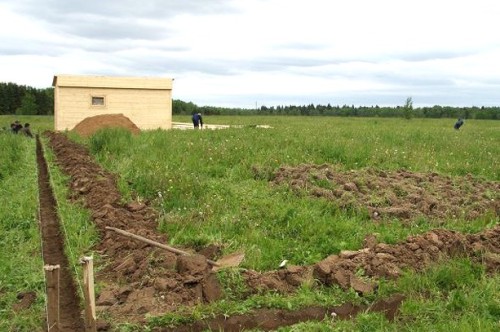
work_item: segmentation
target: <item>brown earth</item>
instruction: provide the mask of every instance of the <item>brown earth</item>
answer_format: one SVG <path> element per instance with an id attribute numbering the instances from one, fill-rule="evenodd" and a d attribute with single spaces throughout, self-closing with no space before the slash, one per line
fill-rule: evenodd
<path id="1" fill-rule="evenodd" d="M 397 294 L 388 299 L 378 301 L 370 306 L 359 306 L 347 303 L 332 308 L 314 307 L 308 307 L 294 311 L 273 309 L 258 309 L 250 314 L 227 317 L 222 315 L 211 319 L 202 320 L 192 324 L 170 328 L 158 329 L 154 331 L 169 332 L 182 332 L 209 331 L 216 331 L 237 332 L 252 329 L 257 329 L 265 331 L 270 331 L 275 330 L 281 327 L 295 324 L 306 321 L 314 320 L 318 321 L 327 320 L 333 321 L 350 319 L 362 312 L 376 312 L 383 313 L 388 320 L 393 321 L 404 298 L 401 294 Z"/>
<path id="2" fill-rule="evenodd" d="M 500 213 L 500 182 L 493 182 L 483 181 L 470 175 L 454 178 L 433 173 L 418 173 L 402 170 L 391 172 L 369 169 L 343 172 L 337 171 L 335 165 L 309 165 L 305 164 L 294 167 L 281 167 L 274 175 L 273 184 L 285 184 L 291 187 L 294 191 L 325 199 L 343 208 L 360 210 L 364 209 L 368 211 L 371 218 L 377 220 L 381 219 L 396 218 L 403 220 L 415 219 L 421 216 L 441 221 L 448 218 L 460 218 L 471 220 L 488 213 L 494 216 L 498 217 Z"/>
<path id="3" fill-rule="evenodd" d="M 494 228 L 485 230 L 477 234 L 469 234 L 465 235 L 457 232 L 441 229 L 437 229 L 421 235 L 408 237 L 403 243 L 391 245 L 369 241 L 369 246 L 358 251 L 343 251 L 337 255 L 332 255 L 311 266 L 290 266 L 285 269 L 260 273 L 248 270 L 244 274 L 249 286 L 255 291 L 278 290 L 282 292 L 290 292 L 303 283 L 309 283 L 314 280 L 325 285 L 338 285 L 346 290 L 352 288 L 361 295 L 375 292 L 377 288 L 377 280 L 381 278 L 396 279 L 405 270 L 413 270 L 420 271 L 442 260 L 453 257 L 468 257 L 472 260 L 484 264 L 489 272 L 500 272 L 500 225 L 496 225 Z"/>
<path id="4" fill-rule="evenodd" d="M 171 253 L 105 230 L 107 226 L 120 228 L 162 243 L 167 242 L 167 236 L 156 231 L 158 214 L 145 202 L 123 202 L 117 189 L 115 176 L 105 171 L 95 163 L 87 150 L 59 133 L 46 133 L 60 169 L 70 176 L 70 198 L 76 202 L 82 202 L 92 213 L 92 218 L 100 233 L 100 242 L 95 248 L 104 261 L 97 266 L 96 281 L 102 286 L 96 302 L 100 316 L 107 316 L 113 322 L 144 322 L 146 314 L 153 316 L 173 311 L 182 306 L 187 306 L 219 300 L 223 296 L 215 274 L 211 270 L 204 257 L 192 251 L 194 255 L 178 257 Z M 366 248 L 356 251 L 346 251 L 331 256 L 311 266 L 289 266 L 279 270 L 262 273 L 243 269 L 242 274 L 249 287 L 249 294 L 271 290 L 284 293 L 292 292 L 303 283 L 321 282 L 326 285 L 337 285 L 346 289 L 351 288 L 362 294 L 376 291 L 378 278 L 397 278 L 404 269 L 422 270 L 438 260 L 456 256 L 467 256 L 474 260 L 485 263 L 490 271 L 500 270 L 500 225 L 470 236 L 440 228 L 414 237 L 395 245 L 379 244 L 373 235 L 366 238 Z M 375 191 L 382 187 L 389 191 L 400 180 L 400 192 L 411 191 L 405 197 L 413 197 L 411 189 L 419 184 L 426 190 L 419 191 L 423 207 L 428 197 L 427 190 L 440 197 L 433 208 L 421 209 L 408 216 L 412 216 L 427 212 L 433 217 L 448 215 L 442 207 L 449 203 L 444 200 L 455 198 L 441 193 L 439 188 L 443 187 L 451 191 L 458 180 L 431 174 L 426 175 L 400 171 L 394 174 L 374 171 L 349 172 L 345 174 L 328 171 L 329 167 L 309 165 L 300 171 L 292 168 L 281 168 L 275 176 L 275 183 L 287 182 L 298 191 L 334 200 L 335 194 L 327 195 L 325 188 L 312 185 L 311 178 L 324 186 L 327 180 L 342 179 L 342 191 L 361 194 L 352 196 L 354 203 L 367 201 L 370 187 Z M 303 319 L 313 319 L 313 309 L 304 309 L 305 314 L 260 310 L 249 316 L 236 317 L 232 320 L 219 318 L 198 323 L 192 326 L 212 326 L 217 329 L 225 321 L 224 329 L 255 328 L 255 322 L 275 320 L 280 322 L 281 326 L 293 324 L 299 315 Z M 498 184 L 478 181 L 466 176 L 462 181 L 466 182 L 470 179 L 469 193 L 475 197 L 494 197 L 490 204 L 485 200 L 471 208 L 460 207 L 459 215 L 471 217 L 471 211 L 481 214 L 492 213 L 498 216 Z M 216 252 L 212 247 L 203 251 L 211 260 Z M 387 210 L 377 207 L 381 217 L 392 216 Z M 404 198 L 390 206 L 395 208 L 397 203 L 406 204 Z M 305 182 L 309 184 L 313 191 L 305 190 Z M 463 202 L 469 202 L 472 198 L 466 197 Z M 366 188 L 359 181 L 362 177 Z M 295 317 L 288 320 L 280 317 Z M 231 320 L 235 325 L 229 325 Z"/>
<path id="5" fill-rule="evenodd" d="M 12 308 L 14 312 L 18 312 L 29 309 L 33 303 L 35 303 L 37 297 L 36 292 L 32 291 L 29 291 L 25 292 L 21 292 L 17 294 L 17 299 L 19 300 L 18 302 L 14 304 Z"/>
<path id="6" fill-rule="evenodd" d="M 73 131 L 84 137 L 90 136 L 96 132 L 101 129 L 113 127 L 114 128 L 122 128 L 127 130 L 134 134 L 140 133 L 140 129 L 127 117 L 122 114 L 105 114 L 86 118 L 76 125 L 72 130 Z"/>

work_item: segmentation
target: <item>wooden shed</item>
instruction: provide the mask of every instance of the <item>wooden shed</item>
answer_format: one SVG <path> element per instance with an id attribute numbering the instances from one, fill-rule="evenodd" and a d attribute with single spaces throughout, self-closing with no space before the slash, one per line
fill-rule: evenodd
<path id="1" fill-rule="evenodd" d="M 88 117 L 105 114 L 122 114 L 128 118 L 140 129 L 170 129 L 172 125 L 172 78 L 124 77 L 92 76 L 56 75 L 53 79 L 54 95 L 54 108 L 55 130 L 71 130 L 80 122 Z"/>

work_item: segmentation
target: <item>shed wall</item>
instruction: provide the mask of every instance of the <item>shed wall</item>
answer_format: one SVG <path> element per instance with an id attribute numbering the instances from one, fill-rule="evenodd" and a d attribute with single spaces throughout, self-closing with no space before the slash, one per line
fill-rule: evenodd
<path id="1" fill-rule="evenodd" d="M 122 114 L 127 117 L 141 129 L 172 129 L 172 103 L 171 80 L 167 79 L 138 79 L 126 78 L 121 81 L 119 78 L 100 77 L 56 76 L 54 80 L 55 90 L 55 130 L 71 130 L 85 118 L 103 114 Z M 105 98 L 105 105 L 92 105 L 92 96 Z"/>

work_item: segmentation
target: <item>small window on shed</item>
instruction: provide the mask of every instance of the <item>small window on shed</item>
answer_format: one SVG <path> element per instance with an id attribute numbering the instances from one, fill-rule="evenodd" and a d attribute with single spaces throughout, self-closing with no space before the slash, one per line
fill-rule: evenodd
<path id="1" fill-rule="evenodd" d="M 105 104 L 105 98 L 102 96 L 92 96 L 92 102 L 91 100 L 92 106 L 104 106 Z"/>

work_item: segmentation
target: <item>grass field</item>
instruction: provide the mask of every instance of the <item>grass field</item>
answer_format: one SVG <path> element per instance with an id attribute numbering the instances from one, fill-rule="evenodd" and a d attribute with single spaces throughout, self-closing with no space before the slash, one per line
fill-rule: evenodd
<path id="1" fill-rule="evenodd" d="M 159 229 L 168 234 L 170 244 L 200 248 L 208 244 L 219 244 L 227 253 L 242 249 L 247 255 L 242 267 L 263 271 L 276 269 L 284 258 L 294 265 L 311 264 L 339 251 L 360 249 L 365 235 L 376 233 L 381 242 L 394 243 L 438 227 L 469 233 L 499 224 L 498 215 L 489 215 L 470 220 L 455 218 L 439 221 L 424 218 L 402 223 L 397 218 L 374 224 L 365 211 L 342 209 L 330 202 L 294 192 L 284 185 L 272 185 L 269 181 L 280 167 L 307 164 L 329 164 L 338 171 L 361 170 L 367 168 L 388 171 L 403 169 L 419 173 L 436 173 L 462 181 L 467 173 L 484 181 L 500 181 L 500 122 L 468 120 L 459 132 L 453 129 L 454 120 L 300 117 L 207 117 L 203 120 L 210 124 L 229 124 L 243 126 L 221 130 L 151 131 L 135 136 L 120 130 L 102 131 L 88 139 L 73 138 L 87 145 L 104 167 L 120 175 L 120 187 L 125 198 L 151 201 L 160 212 Z M 208 306 L 201 306 L 191 312 L 190 320 L 219 313 L 243 312 L 258 307 L 296 308 L 312 304 L 332 305 L 345 301 L 368 302 L 400 291 L 407 296 L 397 321 L 389 322 L 379 314 L 363 314 L 351 321 L 340 322 L 304 323 L 282 331 L 380 330 L 437 331 L 451 330 L 492 331 L 500 328 L 500 276 L 486 273 L 483 267 L 463 259 L 454 259 L 421 274 L 408 272 L 400 279 L 382 283 L 378 294 L 367 298 L 335 288 L 318 290 L 305 287 L 293 296 L 261 295 L 245 299 L 240 297 L 238 277 L 230 273 L 220 276 L 227 288 L 227 300 Z M 11 203 L 0 210 L 3 246 L 9 254 L 1 260 L 0 301 L 0 321 L 12 321 L 11 326 L 38 326 L 44 298 L 41 294 L 29 313 L 13 314 L 10 309 L 17 293 L 26 290 L 44 291 L 40 256 L 35 255 L 39 246 L 36 221 L 36 171 L 33 142 L 6 134 L 0 136 L 3 145 L 14 148 L 1 151 L 2 160 L 22 159 L 24 163 L 2 163 L 1 189 Z M 52 118 L 30 117 L 29 121 L 34 132 L 52 128 Z M 151 325 L 161 325 L 184 319 L 177 315 L 167 315 L 162 319 L 152 320 Z M 56 176 L 58 199 L 64 200 L 64 177 Z M 66 207 L 64 220 L 75 213 L 80 221 L 86 214 Z M 76 243 L 72 245 L 75 257 L 87 250 Z M 19 259 L 28 263 L 26 269 L 13 269 Z M 176 117 L 174 121 L 189 122 L 189 117 Z M 1 117 L 6 126 L 14 117 Z M 124 324 L 122 330 L 138 328 Z M 255 127 L 264 124 L 272 127 L 268 129 Z M 498 199 L 499 193 L 492 193 L 492 199 Z M 87 238 L 85 243 L 89 247 L 93 240 Z M 27 190 L 12 190 L 18 186 Z"/>
<path id="2" fill-rule="evenodd" d="M 404 239 L 407 235 L 422 232 L 436 226 L 432 221 L 423 220 L 407 225 L 397 222 L 376 225 L 365 215 L 341 211 L 327 202 L 299 196 L 282 186 L 271 186 L 268 180 L 280 166 L 306 164 L 334 164 L 342 170 L 354 170 L 371 167 L 387 171 L 405 169 L 415 172 L 433 172 L 458 177 L 469 173 L 487 180 L 499 181 L 500 130 L 496 122 L 468 122 L 462 131 L 453 131 L 452 124 L 445 120 L 357 119 L 338 118 L 229 117 L 212 119 L 216 124 L 238 120 L 246 127 L 212 131 L 154 131 L 135 137 L 122 133 L 104 133 L 95 136 L 87 142 L 102 164 L 123 176 L 122 188 L 129 195 L 155 201 L 162 214 L 161 229 L 169 234 L 171 243 L 198 246 L 214 243 L 226 246 L 228 251 L 244 249 L 248 256 L 245 266 L 260 270 L 273 269 L 285 258 L 296 264 L 308 264 L 343 249 L 358 249 L 365 234 L 377 232 L 383 241 L 391 243 Z M 479 219 L 473 222 L 448 220 L 448 227 L 463 231 L 477 231 L 492 221 Z M 269 124 L 273 129 L 254 128 L 253 124 Z"/>
<path id="3" fill-rule="evenodd" d="M 38 194 L 37 171 L 35 152 L 35 143 L 33 139 L 2 133 L 0 137 L 0 195 L 2 202 L 0 209 L 0 246 L 3 252 L 0 256 L 0 331 L 38 331 L 42 325 L 44 306 L 44 296 L 45 290 L 43 272 L 43 262 L 41 254 L 41 241 L 37 222 L 38 212 Z M 16 311 L 12 306 L 20 301 L 16 297 L 28 292 L 36 292 L 36 302 L 27 310 Z"/>

